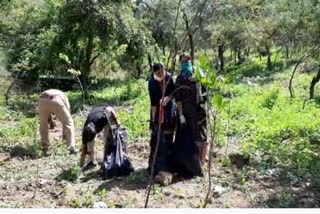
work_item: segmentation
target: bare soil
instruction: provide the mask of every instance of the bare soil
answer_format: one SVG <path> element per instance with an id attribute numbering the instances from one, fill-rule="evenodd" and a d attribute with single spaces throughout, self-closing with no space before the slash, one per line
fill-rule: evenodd
<path id="1" fill-rule="evenodd" d="M 79 155 L 71 155 L 66 151 L 66 147 L 62 140 L 61 126 L 59 126 L 54 130 L 50 130 L 51 143 L 54 144 L 52 156 L 47 157 L 29 158 L 14 152 L 0 152 L 0 207 L 22 207 L 26 208 L 37 207 L 49 208 L 54 207 L 98 207 L 102 204 L 106 207 L 115 207 L 140 208 L 144 207 L 148 177 L 146 170 L 149 151 L 148 143 L 138 143 L 130 144 L 128 148 L 129 154 L 136 171 L 128 177 L 116 178 L 108 180 L 102 180 L 98 173 L 99 167 L 86 173 L 82 178 L 74 182 L 69 181 L 64 174 L 79 161 Z M 264 207 L 320 207 L 319 187 L 314 186 L 312 182 L 307 182 L 297 185 L 284 185 L 274 171 L 270 170 L 266 175 L 260 175 L 254 165 L 237 153 L 239 149 L 236 141 L 231 141 L 227 152 L 231 165 L 223 167 L 220 159 L 226 155 L 226 148 L 215 148 L 212 171 L 212 181 L 213 191 L 209 194 L 213 197 L 207 207 L 224 208 L 234 207 L 239 208 Z M 204 177 L 199 177 L 189 180 L 182 180 L 175 177 L 172 184 L 165 187 L 155 186 L 150 197 L 149 207 L 158 208 L 175 208 L 190 207 L 197 208 L 202 207 L 207 190 L 208 180 L 207 171 Z M 98 143 L 99 152 L 98 157 L 102 160 L 102 142 Z M 77 130 L 77 134 L 81 134 L 81 130 Z"/>

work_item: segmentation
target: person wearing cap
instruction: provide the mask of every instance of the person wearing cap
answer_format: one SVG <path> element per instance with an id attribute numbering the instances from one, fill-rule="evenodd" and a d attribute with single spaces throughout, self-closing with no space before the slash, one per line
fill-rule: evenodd
<path id="1" fill-rule="evenodd" d="M 41 141 L 45 157 L 46 156 L 50 155 L 49 148 L 50 145 L 48 128 L 52 121 L 52 113 L 59 119 L 63 126 L 63 135 L 66 140 L 70 153 L 74 154 L 78 152 L 78 150 L 75 145 L 74 124 L 70 111 L 70 105 L 68 99 L 62 91 L 55 89 L 50 89 L 41 93 L 38 102 L 38 106 L 40 121 L 40 133 Z"/>
<path id="2" fill-rule="evenodd" d="M 165 70 L 163 63 L 155 63 L 152 67 L 152 73 L 148 83 L 148 88 L 151 106 L 150 111 L 150 127 L 151 131 L 150 150 L 149 163 L 148 170 L 150 174 L 151 171 L 156 144 L 157 143 L 159 127 L 161 128 L 159 139 L 159 144 L 154 167 L 154 171 L 155 181 L 161 184 L 166 185 L 167 181 L 171 182 L 172 176 L 170 172 L 170 162 L 169 157 L 172 144 L 175 125 L 175 117 L 176 109 L 174 104 L 172 100 L 172 94 L 175 88 L 175 86 L 171 74 Z"/>
<path id="3" fill-rule="evenodd" d="M 181 88 L 175 92 L 175 100 L 177 104 L 179 116 L 179 125 L 187 125 L 190 127 L 192 139 L 198 148 L 198 154 L 202 166 L 206 162 L 207 152 L 207 116 L 205 108 L 206 97 L 205 94 L 205 89 L 200 82 L 196 81 L 194 74 L 195 69 L 192 64 L 190 55 L 187 53 L 185 53 L 180 56 L 181 70 L 177 77 L 175 84 L 177 89 Z"/>
<path id="4" fill-rule="evenodd" d="M 113 127 L 115 128 L 120 126 L 120 123 L 113 108 L 109 106 L 98 106 L 91 110 L 85 122 L 82 133 L 82 151 L 80 161 L 80 166 L 83 167 L 85 160 L 86 155 L 89 154 L 89 163 L 84 168 L 89 169 L 97 165 L 95 145 L 95 139 L 100 132 L 104 131 L 104 147 L 107 148 L 107 144 L 110 136 L 110 132 Z M 104 154 L 107 155 L 109 154 Z"/>

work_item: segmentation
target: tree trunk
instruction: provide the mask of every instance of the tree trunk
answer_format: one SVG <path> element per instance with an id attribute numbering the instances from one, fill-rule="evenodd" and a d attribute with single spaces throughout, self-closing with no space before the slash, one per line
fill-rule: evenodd
<path id="1" fill-rule="evenodd" d="M 167 55 L 166 54 L 165 49 L 165 45 L 163 45 L 162 48 L 163 56 Z"/>
<path id="2" fill-rule="evenodd" d="M 289 49 L 288 45 L 285 45 L 285 53 L 286 61 L 290 60 L 289 59 Z"/>
<path id="3" fill-rule="evenodd" d="M 310 99 L 313 99 L 314 97 L 314 91 L 316 83 L 318 83 L 320 80 L 320 70 L 319 68 L 317 75 L 313 77 L 313 78 L 310 85 Z"/>
<path id="4" fill-rule="evenodd" d="M 271 52 L 270 47 L 266 45 L 265 49 L 266 47 L 267 62 L 267 68 L 268 70 L 272 70 L 271 54 Z"/>
<path id="5" fill-rule="evenodd" d="M 152 72 L 152 68 L 153 66 L 151 56 L 149 52 L 148 55 L 148 63 L 150 67 L 150 74 Z"/>
<path id="6" fill-rule="evenodd" d="M 237 54 L 238 63 L 236 64 L 238 65 L 242 64 L 241 59 L 241 50 L 239 47 Z"/>
<path id="7" fill-rule="evenodd" d="M 224 55 L 223 57 L 224 53 L 224 46 L 222 45 L 218 45 L 218 54 L 219 62 L 218 73 L 222 73 L 224 70 Z"/>
<path id="8" fill-rule="evenodd" d="M 84 91 L 84 97 L 87 99 L 89 96 L 87 90 L 87 89 L 89 85 L 89 78 L 91 70 L 91 66 L 93 62 L 91 58 L 92 57 L 93 47 L 93 35 L 91 34 L 89 34 L 85 53 L 85 58 L 82 66 L 81 73 L 81 80 Z"/>
<path id="9" fill-rule="evenodd" d="M 233 55 L 234 61 L 234 65 L 237 65 L 236 57 L 237 55 L 237 50 L 238 49 L 234 48 L 234 57 Z"/>
<path id="10" fill-rule="evenodd" d="M 246 57 L 249 57 L 250 53 L 250 47 L 249 47 L 245 49 L 245 53 L 244 53 Z"/>
<path id="11" fill-rule="evenodd" d="M 192 31 L 190 28 L 188 18 L 186 14 L 184 12 L 183 16 L 185 23 L 188 36 L 189 40 L 190 50 L 190 52 L 192 63 L 194 63 L 194 45 Z"/>
<path id="12" fill-rule="evenodd" d="M 136 62 L 137 76 L 139 78 L 141 76 L 142 72 L 141 64 L 138 62 Z"/>
<path id="13" fill-rule="evenodd" d="M 259 57 L 260 63 L 262 60 L 262 53 L 259 47 L 258 50 Z"/>

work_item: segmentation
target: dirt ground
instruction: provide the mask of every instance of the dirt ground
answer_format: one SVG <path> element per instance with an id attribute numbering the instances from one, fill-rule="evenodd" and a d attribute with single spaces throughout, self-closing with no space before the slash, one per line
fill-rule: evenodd
<path id="1" fill-rule="evenodd" d="M 37 207 L 51 208 L 56 207 L 99 207 L 103 208 L 112 207 L 120 208 L 124 207 L 131 208 L 140 208 L 144 207 L 148 177 L 146 170 L 149 150 L 148 143 L 137 143 L 129 145 L 128 152 L 136 171 L 127 177 L 102 180 L 98 173 L 98 168 L 91 170 L 75 182 L 71 182 L 65 179 L 69 169 L 79 161 L 79 155 L 69 155 L 62 141 L 60 131 L 56 129 L 50 131 L 51 143 L 54 144 L 53 153 L 50 157 L 41 157 L 37 159 L 29 158 L 23 155 L 23 148 L 18 148 L 14 151 L 8 152 L 0 151 L 0 207 L 22 207 L 26 208 Z M 284 185 L 279 178 L 277 169 L 268 170 L 264 175 L 259 174 L 254 165 L 250 163 L 237 154 L 238 147 L 236 141 L 232 141 L 229 146 L 228 153 L 232 164 L 224 168 L 221 163 L 221 157 L 225 152 L 225 148 L 215 149 L 212 170 L 212 199 L 207 207 L 221 208 L 282 207 L 320 207 L 319 187 L 314 186 L 312 182 L 307 182 L 296 184 Z M 155 186 L 152 191 L 149 202 L 149 207 L 158 208 L 184 208 L 188 207 L 197 208 L 202 206 L 207 191 L 208 177 L 206 172 L 204 177 L 199 177 L 189 180 L 182 180 L 176 177 L 171 185 L 165 187 Z M 101 152 L 103 143 L 97 143 Z M 102 158 L 102 151 L 97 157 Z M 78 134 L 82 130 L 77 130 Z"/>

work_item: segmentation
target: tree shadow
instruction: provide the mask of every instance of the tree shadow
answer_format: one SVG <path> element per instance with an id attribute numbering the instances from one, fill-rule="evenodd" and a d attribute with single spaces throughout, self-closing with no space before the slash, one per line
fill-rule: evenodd
<path id="1" fill-rule="evenodd" d="M 36 159 L 41 158 L 41 155 L 39 155 L 40 152 L 38 146 L 30 145 L 26 145 L 28 146 L 24 147 L 20 145 L 17 145 L 12 148 L 8 149 L 5 149 L 5 152 L 9 152 L 10 156 L 9 159 L 15 158 L 19 158 L 24 160 L 25 159 Z"/>
<path id="2" fill-rule="evenodd" d="M 76 167 L 71 167 L 67 169 L 63 169 L 61 173 L 55 177 L 55 180 L 58 181 L 66 181 L 74 183 L 77 181 L 78 181 L 79 177 L 79 169 Z"/>
<path id="3" fill-rule="evenodd" d="M 315 96 L 313 99 L 315 103 L 319 106 L 320 106 L 320 96 L 318 95 L 319 96 Z"/>
<path id="4" fill-rule="evenodd" d="M 148 177 L 149 177 L 146 169 L 140 168 L 131 173 L 129 176 L 124 177 L 112 178 L 107 180 L 98 187 L 94 192 L 95 194 L 99 192 L 104 189 L 108 191 L 115 187 L 125 190 L 135 190 L 146 189 L 148 185 Z"/>

